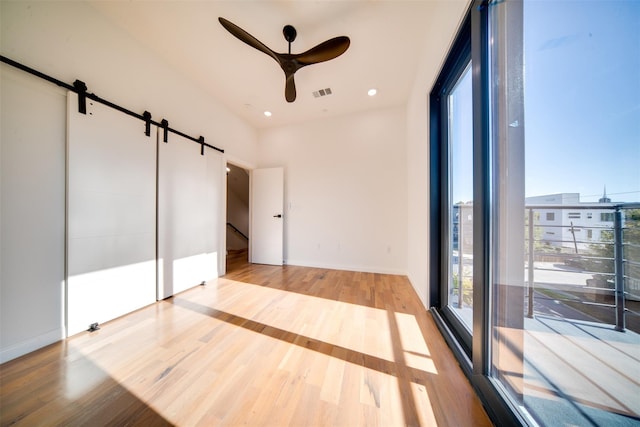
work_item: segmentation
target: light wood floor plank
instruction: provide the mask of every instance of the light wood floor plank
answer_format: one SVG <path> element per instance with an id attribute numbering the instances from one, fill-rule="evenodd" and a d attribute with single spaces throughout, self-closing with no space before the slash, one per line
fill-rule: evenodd
<path id="1" fill-rule="evenodd" d="M 80 334 L 0 366 L 0 425 L 153 425 L 204 426 L 221 425 L 395 426 L 410 425 L 447 426 L 484 426 L 491 425 L 479 401 L 406 277 L 289 266 L 279 267 L 246 264 L 240 256 L 231 263 L 226 276 L 107 323 L 97 332 Z"/>

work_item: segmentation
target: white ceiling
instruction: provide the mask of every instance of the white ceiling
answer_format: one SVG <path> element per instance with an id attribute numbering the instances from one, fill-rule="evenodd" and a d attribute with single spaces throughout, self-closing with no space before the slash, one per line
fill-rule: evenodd
<path id="1" fill-rule="evenodd" d="M 133 2 L 109 1 L 92 3 L 97 10 L 154 52 L 202 89 L 206 91 L 256 128 L 277 126 L 372 109 L 401 105 L 406 102 L 420 59 L 429 55 L 423 50 L 431 25 L 437 22 L 439 9 L 464 0 L 368 1 L 237 1 L 202 1 Z M 286 52 L 288 46 L 282 34 L 282 28 L 289 23 L 297 29 L 297 38 L 292 45 L 292 53 L 302 52 L 330 38 L 345 35 L 351 39 L 351 46 L 342 56 L 330 61 L 305 67 L 296 73 L 297 100 L 288 104 L 284 98 L 285 74 L 273 59 L 238 40 L 224 29 L 218 22 L 220 15 L 238 25 L 275 51 Z M 316 99 L 311 92 L 329 87 L 334 94 Z M 375 87 L 379 93 L 374 97 L 369 97 L 366 91 Z M 263 115 L 265 109 L 274 113 L 269 119 Z"/>

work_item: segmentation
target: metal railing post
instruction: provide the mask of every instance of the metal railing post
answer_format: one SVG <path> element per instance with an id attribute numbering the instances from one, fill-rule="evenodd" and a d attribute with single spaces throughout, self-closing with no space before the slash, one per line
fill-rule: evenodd
<path id="1" fill-rule="evenodd" d="M 458 306 L 460 309 L 463 308 L 463 275 L 464 271 L 463 260 L 463 211 L 462 204 L 460 204 L 458 210 Z"/>
<path id="2" fill-rule="evenodd" d="M 622 219 L 622 213 L 619 206 L 616 206 L 614 216 L 614 262 L 615 284 L 615 298 L 616 320 L 615 330 L 625 332 L 625 305 L 623 259 Z"/>
<path id="3" fill-rule="evenodd" d="M 533 318 L 533 310 L 534 288 L 534 226 L 533 222 L 534 220 L 533 209 L 529 208 L 528 211 L 528 276 L 528 310 L 527 317 Z"/>

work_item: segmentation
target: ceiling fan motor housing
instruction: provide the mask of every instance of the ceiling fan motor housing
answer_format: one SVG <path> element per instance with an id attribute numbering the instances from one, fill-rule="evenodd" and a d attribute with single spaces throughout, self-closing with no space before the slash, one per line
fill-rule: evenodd
<path id="1" fill-rule="evenodd" d="M 290 25 L 286 25 L 283 29 L 283 33 L 284 37 L 287 42 L 291 43 L 296 39 L 297 33 L 296 29 L 292 26 Z"/>

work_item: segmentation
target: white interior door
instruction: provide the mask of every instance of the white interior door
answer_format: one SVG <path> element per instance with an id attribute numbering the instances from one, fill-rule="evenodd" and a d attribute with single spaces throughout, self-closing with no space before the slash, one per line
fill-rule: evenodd
<path id="1" fill-rule="evenodd" d="M 283 265 L 283 231 L 284 181 L 283 168 L 269 168 L 252 170 L 251 181 L 251 262 L 260 264 Z"/>

